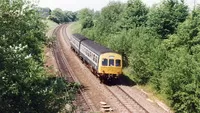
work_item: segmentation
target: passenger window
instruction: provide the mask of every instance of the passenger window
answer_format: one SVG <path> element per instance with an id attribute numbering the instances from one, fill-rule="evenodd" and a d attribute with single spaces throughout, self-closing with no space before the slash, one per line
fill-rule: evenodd
<path id="1" fill-rule="evenodd" d="M 91 57 L 91 52 L 89 50 L 89 57 Z"/>
<path id="2" fill-rule="evenodd" d="M 116 66 L 121 66 L 121 60 L 116 60 Z"/>
<path id="3" fill-rule="evenodd" d="M 109 59 L 109 66 L 114 66 L 114 59 Z"/>
<path id="4" fill-rule="evenodd" d="M 94 59 L 97 64 L 97 62 L 96 55 L 95 57 L 94 55 Z"/>
<path id="5" fill-rule="evenodd" d="M 102 65 L 105 66 L 109 65 L 108 64 L 108 60 L 107 59 L 103 59 L 102 61 Z"/>

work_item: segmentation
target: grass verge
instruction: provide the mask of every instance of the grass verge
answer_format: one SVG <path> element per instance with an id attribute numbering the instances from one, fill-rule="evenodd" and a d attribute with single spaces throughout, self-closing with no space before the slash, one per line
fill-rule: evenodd
<path id="1" fill-rule="evenodd" d="M 164 103 L 168 106 L 170 106 L 170 101 L 168 100 L 166 95 L 158 92 L 154 89 L 152 84 L 148 83 L 150 84 L 142 85 L 137 85 L 137 87 L 141 90 L 142 90 L 147 93 L 149 99 L 154 100 L 152 101 L 156 101 L 158 100 Z M 129 77 L 129 80 L 130 78 L 133 82 L 134 80 L 134 76 L 131 72 L 131 71 L 130 67 L 127 67 L 123 69 L 124 76 L 125 75 Z"/>
<path id="2" fill-rule="evenodd" d="M 57 25 L 58 27 L 58 24 L 50 20 L 45 20 L 46 24 L 47 22 L 48 29 L 46 30 L 49 30 L 56 27 Z"/>
<path id="3" fill-rule="evenodd" d="M 78 22 L 73 22 L 71 26 L 70 27 L 72 33 L 80 33 L 81 31 L 81 24 Z"/>

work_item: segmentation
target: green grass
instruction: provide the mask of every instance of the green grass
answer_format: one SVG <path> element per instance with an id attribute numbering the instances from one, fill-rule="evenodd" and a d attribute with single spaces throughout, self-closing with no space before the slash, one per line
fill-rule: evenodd
<path id="1" fill-rule="evenodd" d="M 123 68 L 123 74 L 127 76 L 132 80 L 134 81 L 134 77 L 131 75 L 131 71 L 130 67 L 127 67 Z"/>
<path id="2" fill-rule="evenodd" d="M 142 89 L 149 94 L 150 95 L 148 95 L 151 100 L 158 100 L 164 103 L 169 107 L 170 107 L 170 101 L 168 100 L 166 95 L 164 94 L 159 93 L 155 90 L 151 84 L 146 84 L 148 85 L 141 85 L 137 86 L 141 89 Z"/>
<path id="3" fill-rule="evenodd" d="M 46 24 L 47 22 L 48 30 L 49 30 L 56 27 L 57 25 L 58 27 L 58 24 L 50 20 L 45 20 Z"/>
<path id="4" fill-rule="evenodd" d="M 42 21 L 47 25 L 46 31 L 46 35 L 49 37 L 51 37 L 54 29 L 55 28 L 60 24 L 58 24 L 50 20 L 45 19 L 45 20 Z"/>
<path id="5" fill-rule="evenodd" d="M 42 21 L 47 25 L 47 31 L 48 31 L 58 26 L 58 24 L 50 20 L 46 19 Z"/>
<path id="6" fill-rule="evenodd" d="M 164 103 L 168 106 L 170 106 L 170 102 L 167 98 L 167 96 L 158 92 L 154 89 L 152 84 L 148 84 L 144 85 L 137 85 L 138 88 L 143 90 L 144 91 L 148 93 L 148 97 L 152 100 L 158 100 Z M 132 72 L 131 74 L 131 68 L 129 67 L 127 67 L 123 69 L 124 76 L 125 75 L 129 77 L 129 80 L 130 78 L 133 82 L 134 80 L 134 76 Z"/>
<path id="7" fill-rule="evenodd" d="M 73 22 L 71 26 L 70 27 L 72 33 L 80 33 L 81 31 L 81 24 L 78 22 Z"/>

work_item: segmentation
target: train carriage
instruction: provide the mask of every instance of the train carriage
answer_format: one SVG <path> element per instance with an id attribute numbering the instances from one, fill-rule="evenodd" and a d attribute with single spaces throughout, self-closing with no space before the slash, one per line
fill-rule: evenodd
<path id="1" fill-rule="evenodd" d="M 99 54 L 95 52 L 93 48 L 90 47 L 92 46 L 87 46 L 93 44 L 93 41 L 89 40 L 85 40 L 81 42 L 80 47 L 80 55 L 83 59 L 84 60 L 88 63 L 93 67 L 93 69 L 97 70 L 98 68 L 98 64 Z"/>
<path id="2" fill-rule="evenodd" d="M 81 35 L 76 33 L 77 34 L 73 34 L 70 39 L 70 43 L 71 47 L 76 53 L 80 54 L 80 45 L 81 41 L 88 39 L 87 38 Z"/>
<path id="3" fill-rule="evenodd" d="M 74 42 L 74 40 L 78 41 L 79 43 L 76 49 L 80 48 L 79 49 L 74 51 L 78 51 L 78 53 L 82 59 L 82 60 L 86 62 L 92 67 L 92 71 L 97 75 L 99 75 L 102 79 L 102 77 L 105 79 L 114 78 L 118 78 L 118 76 L 122 74 L 122 59 L 121 55 L 115 52 L 110 49 L 103 46 L 99 44 L 94 42 L 95 41 L 90 40 L 83 36 L 78 34 L 73 34 L 73 37 L 71 37 L 75 39 L 71 39 L 71 42 Z M 75 45 L 72 45 L 73 48 L 75 48 Z M 70 43 L 73 44 L 75 43 Z"/>

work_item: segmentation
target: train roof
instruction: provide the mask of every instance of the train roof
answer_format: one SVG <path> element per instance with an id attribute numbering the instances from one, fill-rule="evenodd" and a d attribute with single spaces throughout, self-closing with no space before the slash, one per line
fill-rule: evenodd
<path id="1" fill-rule="evenodd" d="M 84 40 L 80 43 L 82 44 L 86 46 L 86 47 L 94 52 L 99 55 L 107 52 L 115 52 L 110 49 L 103 46 L 99 44 L 94 42 L 94 41 L 87 39 L 89 40 Z"/>
<path id="2" fill-rule="evenodd" d="M 87 38 L 84 36 L 77 33 L 73 34 L 72 34 L 76 40 L 77 39 L 80 43 L 80 41 L 88 39 L 89 38 Z"/>

